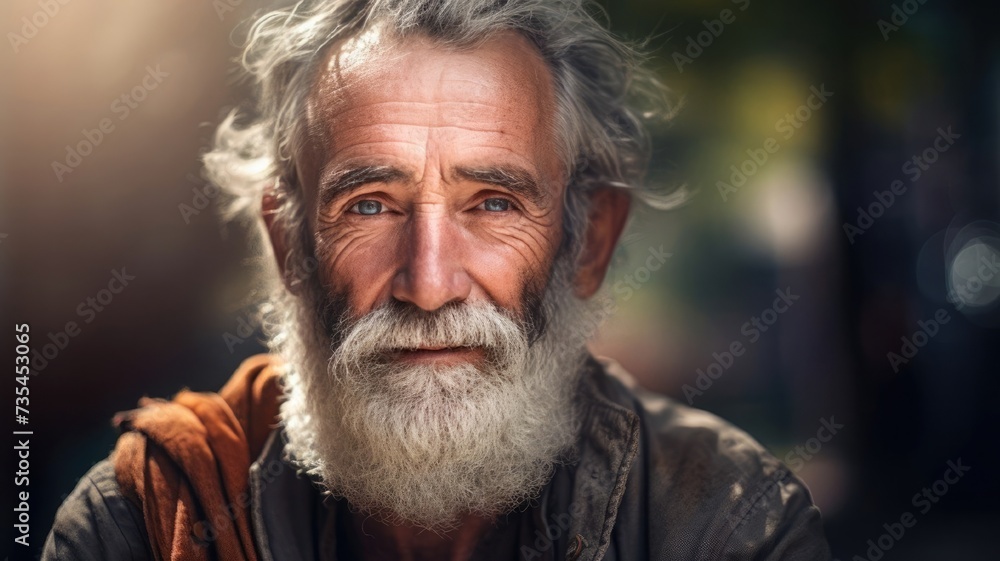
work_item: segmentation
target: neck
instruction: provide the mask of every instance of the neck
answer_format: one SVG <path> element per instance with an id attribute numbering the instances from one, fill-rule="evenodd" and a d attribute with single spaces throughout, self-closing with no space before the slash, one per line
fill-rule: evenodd
<path id="1" fill-rule="evenodd" d="M 382 522 L 377 518 L 360 512 L 350 514 L 354 548 L 360 559 L 367 561 L 395 560 L 404 561 L 444 560 L 453 561 L 468 561 L 472 556 L 480 540 L 489 530 L 494 521 L 484 518 L 470 515 L 463 518 L 458 527 L 445 533 L 437 533 L 420 527 L 404 524 L 389 524 Z"/>

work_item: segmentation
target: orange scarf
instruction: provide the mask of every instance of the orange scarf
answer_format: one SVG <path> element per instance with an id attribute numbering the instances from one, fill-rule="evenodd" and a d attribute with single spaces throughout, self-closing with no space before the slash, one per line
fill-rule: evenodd
<path id="1" fill-rule="evenodd" d="M 257 561 L 257 555 L 251 529 L 249 479 L 249 467 L 261 452 L 268 436 L 276 424 L 281 393 L 275 358 L 268 355 L 258 355 L 245 360 L 219 393 L 198 393 L 185 390 L 177 394 L 172 401 L 144 398 L 139 403 L 139 409 L 119 413 L 113 422 L 123 430 L 112 456 L 116 477 L 124 494 L 141 506 L 153 553 L 158 561 L 223 559 Z"/>

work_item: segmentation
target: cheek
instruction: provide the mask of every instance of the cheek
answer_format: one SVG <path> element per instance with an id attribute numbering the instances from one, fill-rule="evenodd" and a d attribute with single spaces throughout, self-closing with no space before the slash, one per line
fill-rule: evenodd
<path id="1" fill-rule="evenodd" d="M 523 303 L 526 291 L 530 290 L 539 291 L 548 283 L 551 267 L 561 240 L 561 224 L 557 219 L 543 223 L 525 223 L 493 229 L 484 228 L 474 232 L 469 243 L 464 245 L 467 249 L 465 255 L 466 271 L 477 286 L 481 288 L 489 299 L 508 309 L 518 309 Z"/>
<path id="2" fill-rule="evenodd" d="M 321 281 L 332 292 L 346 295 L 350 309 L 362 313 L 369 311 L 387 298 L 392 279 L 397 269 L 399 236 L 390 229 L 329 228 L 325 230 L 320 222 L 320 231 L 316 236 L 316 253 Z"/>
<path id="3" fill-rule="evenodd" d="M 434 236 L 440 236 L 440 247 L 429 254 L 411 255 L 406 253 L 417 251 L 408 243 L 413 225 L 402 219 L 390 218 L 357 224 L 325 223 L 319 218 L 315 242 L 321 280 L 331 292 L 346 294 L 351 309 L 358 314 L 366 313 L 391 299 L 393 281 L 398 274 L 406 274 L 407 264 L 420 259 L 436 259 L 441 261 L 440 271 L 469 277 L 473 285 L 469 299 L 491 301 L 506 309 L 521 310 L 527 289 L 537 291 L 544 287 L 561 239 L 560 212 L 539 219 L 522 218 L 513 222 L 472 215 L 455 215 Z"/>

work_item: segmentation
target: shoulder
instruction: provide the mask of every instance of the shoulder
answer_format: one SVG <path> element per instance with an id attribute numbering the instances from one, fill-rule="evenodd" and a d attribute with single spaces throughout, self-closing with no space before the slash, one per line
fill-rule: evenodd
<path id="1" fill-rule="evenodd" d="M 616 363 L 602 358 L 601 364 L 605 373 L 605 390 L 614 401 L 634 412 L 639 418 L 641 444 L 634 468 L 637 476 L 632 490 L 647 506 L 651 546 L 655 552 L 657 536 L 665 543 L 688 542 L 692 551 L 710 551 L 709 558 L 725 558 L 729 555 L 770 554 L 759 559 L 829 559 L 818 508 L 813 503 L 808 489 L 800 479 L 749 434 L 715 415 L 680 403 L 668 397 L 643 389 Z"/>
<path id="2" fill-rule="evenodd" d="M 768 475 L 777 471 L 782 467 L 779 461 L 745 431 L 709 412 L 684 405 L 666 396 L 644 389 L 617 363 L 608 359 L 599 359 L 605 375 L 602 391 L 609 399 L 630 410 L 639 416 L 645 451 L 662 460 L 656 467 L 671 472 L 674 476 L 691 471 L 702 474 L 697 483 L 701 484 L 707 474 L 726 475 L 725 479 L 745 480 Z"/>
<path id="3" fill-rule="evenodd" d="M 139 560 L 152 559 L 143 517 L 140 509 L 123 495 L 117 482 L 112 462 L 106 459 L 98 463 L 83 476 L 77 485 L 58 510 L 51 530 L 44 545 L 42 560 Z"/>
<path id="4" fill-rule="evenodd" d="M 617 399 L 639 415 L 645 444 L 649 453 L 663 456 L 667 463 L 658 464 L 661 468 L 670 470 L 675 476 L 679 473 L 696 472 L 704 475 L 698 478 L 700 484 L 707 474 L 725 475 L 727 479 L 746 480 L 768 475 L 780 469 L 781 463 L 750 435 L 732 424 L 709 412 L 684 405 L 671 398 L 642 388 L 616 362 L 604 361 L 605 371 L 610 379 L 609 384 L 617 394 Z"/>

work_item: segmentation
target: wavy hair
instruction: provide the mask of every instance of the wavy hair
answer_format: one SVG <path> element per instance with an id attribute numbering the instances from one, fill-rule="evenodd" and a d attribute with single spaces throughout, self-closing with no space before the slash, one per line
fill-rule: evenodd
<path id="1" fill-rule="evenodd" d="M 579 251 L 579 239 L 586 224 L 588 191 L 601 186 L 624 188 L 637 198 L 661 209 L 680 203 L 683 193 L 661 194 L 643 183 L 651 151 L 647 123 L 654 119 L 669 119 L 673 110 L 668 91 L 644 66 L 645 58 L 640 47 L 616 38 L 599 19 L 599 8 L 587 0 L 303 0 L 290 7 L 263 14 L 250 27 L 241 62 L 256 92 L 250 109 L 231 112 L 216 130 L 213 149 L 203 156 L 207 177 L 227 194 L 225 215 L 255 224 L 262 242 L 266 237 L 259 206 L 263 192 L 276 185 L 281 205 L 274 219 L 283 222 L 290 249 L 307 243 L 296 175 L 296 157 L 302 136 L 306 101 L 325 47 L 357 35 L 377 24 L 404 38 L 418 33 L 453 48 L 468 48 L 496 33 L 513 30 L 531 40 L 554 78 L 557 113 L 555 120 L 558 148 L 567 181 L 564 238 Z"/>

